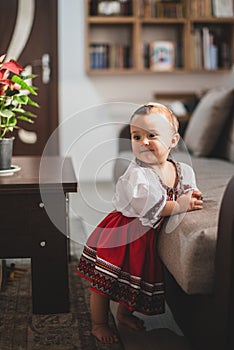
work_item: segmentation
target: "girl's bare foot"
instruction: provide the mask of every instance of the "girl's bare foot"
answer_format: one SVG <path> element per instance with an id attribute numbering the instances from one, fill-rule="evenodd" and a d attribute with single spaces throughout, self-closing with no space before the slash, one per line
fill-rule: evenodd
<path id="1" fill-rule="evenodd" d="M 144 321 L 133 315 L 132 312 L 128 311 L 121 311 L 122 307 L 119 307 L 117 313 L 117 317 L 118 321 L 127 326 L 133 330 L 137 331 L 145 329 L 144 325 Z"/>
<path id="2" fill-rule="evenodd" d="M 93 324 L 92 330 L 92 334 L 97 338 L 97 340 L 104 344 L 110 344 L 117 343 L 119 340 L 117 336 L 113 331 L 108 325 L 107 323 L 104 323 L 100 324 Z"/>

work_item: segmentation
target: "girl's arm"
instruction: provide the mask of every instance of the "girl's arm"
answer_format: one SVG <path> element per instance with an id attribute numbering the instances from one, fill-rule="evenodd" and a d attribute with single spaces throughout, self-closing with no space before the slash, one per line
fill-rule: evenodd
<path id="1" fill-rule="evenodd" d="M 203 200 L 196 196 L 193 196 L 193 192 L 188 192 L 188 193 L 181 196 L 175 201 L 167 201 L 161 213 L 161 216 L 168 216 L 177 214 L 188 211 L 198 210 L 203 208 Z"/>

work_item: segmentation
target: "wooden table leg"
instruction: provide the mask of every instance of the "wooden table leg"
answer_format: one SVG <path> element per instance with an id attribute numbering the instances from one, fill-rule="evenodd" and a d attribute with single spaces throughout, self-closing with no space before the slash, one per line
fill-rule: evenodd
<path id="1" fill-rule="evenodd" d="M 67 238 L 62 234 L 57 233 L 59 236 L 54 246 L 49 247 L 46 245 L 39 248 L 39 253 L 33 256 L 31 265 L 32 273 L 32 296 L 33 314 L 65 313 L 69 312 L 69 293 L 68 270 Z"/>

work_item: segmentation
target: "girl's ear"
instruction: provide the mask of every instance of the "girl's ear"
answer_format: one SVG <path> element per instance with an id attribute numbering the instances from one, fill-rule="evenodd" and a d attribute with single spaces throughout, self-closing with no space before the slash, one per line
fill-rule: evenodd
<path id="1" fill-rule="evenodd" d="M 171 143 L 171 148 L 177 147 L 175 146 L 178 144 L 180 137 L 179 133 L 175 133 L 173 136 Z"/>

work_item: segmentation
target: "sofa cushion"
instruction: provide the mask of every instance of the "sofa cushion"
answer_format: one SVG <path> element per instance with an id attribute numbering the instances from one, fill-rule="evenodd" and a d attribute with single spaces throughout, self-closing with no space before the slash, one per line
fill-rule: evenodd
<path id="1" fill-rule="evenodd" d="M 199 188 L 203 193 L 204 199 L 204 208 L 201 210 L 189 212 L 185 214 L 176 215 L 170 218 L 161 231 L 159 238 L 158 250 L 162 261 L 184 291 L 189 294 L 208 294 L 213 291 L 214 279 L 214 272 L 215 252 L 217 236 L 217 227 L 218 223 L 220 206 L 223 194 L 228 183 L 234 173 L 234 165 L 224 160 L 201 158 L 192 157 L 192 165 L 195 171 L 197 178 L 197 184 Z M 184 154 L 179 154 L 173 158 L 179 161 L 183 161 Z"/>
<path id="2" fill-rule="evenodd" d="M 230 112 L 233 102 L 234 92 L 234 88 L 229 88 L 221 87 L 209 90 L 201 99 L 193 113 L 190 120 L 184 136 L 184 141 L 189 151 L 193 154 L 197 156 L 208 156 L 212 151 L 219 137 L 227 119 L 230 114 Z"/>

